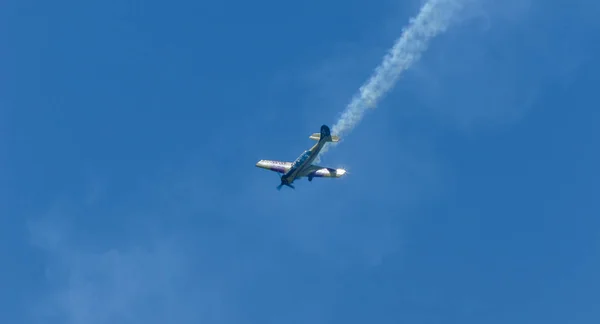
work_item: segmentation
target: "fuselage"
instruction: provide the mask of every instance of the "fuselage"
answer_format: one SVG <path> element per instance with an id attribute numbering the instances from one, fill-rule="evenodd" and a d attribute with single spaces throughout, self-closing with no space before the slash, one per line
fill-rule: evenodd
<path id="1" fill-rule="evenodd" d="M 311 165 L 325 144 L 327 142 L 323 139 L 320 139 L 312 148 L 303 152 L 293 163 L 290 169 L 281 178 L 284 183 L 291 184 L 297 178 L 303 176 L 307 167 Z"/>

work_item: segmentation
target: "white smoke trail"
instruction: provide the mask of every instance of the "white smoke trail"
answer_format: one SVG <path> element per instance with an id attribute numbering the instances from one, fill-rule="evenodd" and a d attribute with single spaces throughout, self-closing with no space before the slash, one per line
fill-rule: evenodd
<path id="1" fill-rule="evenodd" d="M 360 121 L 368 108 L 374 108 L 377 104 L 395 84 L 403 71 L 420 59 L 422 53 L 427 49 L 430 39 L 446 30 L 464 0 L 428 0 L 421 8 L 417 16 L 411 19 L 408 25 L 384 58 L 382 63 L 377 67 L 368 81 L 360 87 L 359 91 L 346 108 L 337 122 L 332 128 L 332 134 L 342 137 L 356 126 Z M 332 144 L 327 143 L 316 160 L 316 163 Z"/>

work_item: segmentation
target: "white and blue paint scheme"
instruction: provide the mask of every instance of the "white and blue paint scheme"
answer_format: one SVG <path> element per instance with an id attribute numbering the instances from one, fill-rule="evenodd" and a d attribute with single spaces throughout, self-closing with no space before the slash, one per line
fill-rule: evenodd
<path id="1" fill-rule="evenodd" d="M 268 160 L 261 160 L 255 164 L 257 167 L 277 172 L 282 174 L 281 179 L 281 183 L 277 188 L 279 191 L 283 185 L 294 188 L 293 183 L 297 178 L 307 177 L 310 182 L 315 177 L 341 178 L 346 172 L 346 170 L 319 166 L 311 164 L 315 159 L 323 147 L 327 142 L 338 142 L 340 137 L 331 134 L 328 126 L 322 124 L 320 132 L 312 134 L 309 138 L 319 141 L 310 149 L 305 151 L 293 162 L 287 162 Z"/>

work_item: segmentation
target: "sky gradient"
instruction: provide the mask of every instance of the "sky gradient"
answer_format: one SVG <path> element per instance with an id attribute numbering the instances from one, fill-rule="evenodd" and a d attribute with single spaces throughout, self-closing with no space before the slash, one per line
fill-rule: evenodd
<path id="1" fill-rule="evenodd" d="M 458 23 L 432 41 L 420 61 L 403 74 L 397 85 L 319 164 L 350 170 L 344 179 L 299 180 L 295 190 L 276 190 L 277 174 L 253 166 L 260 159 L 291 161 L 314 143 L 307 138 L 324 123 L 332 126 L 423 1 L 305 1 L 300 4 L 269 0 L 258 2 L 236 1 L 53 1 L 25 0 L 0 3 L 0 262 L 0 323 L 94 324 L 99 323 L 337 323 L 584 324 L 600 322 L 600 113 L 597 92 L 600 48 L 600 4 L 582 0 L 470 0 Z"/>

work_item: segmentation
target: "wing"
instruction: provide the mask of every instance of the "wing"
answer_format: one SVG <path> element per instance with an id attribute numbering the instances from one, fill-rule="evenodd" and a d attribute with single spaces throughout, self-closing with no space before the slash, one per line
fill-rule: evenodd
<path id="1" fill-rule="evenodd" d="M 290 170 L 291 166 L 292 166 L 292 162 L 275 161 L 271 160 L 260 160 L 260 161 L 256 163 L 256 166 L 264 169 L 274 171 L 280 173 L 285 173 Z"/>
<path id="2" fill-rule="evenodd" d="M 324 167 L 316 165 L 309 165 L 303 173 L 303 175 L 311 178 L 314 177 L 340 178 L 346 173 L 346 170 L 338 168 L 338 169 L 328 167 Z"/>

